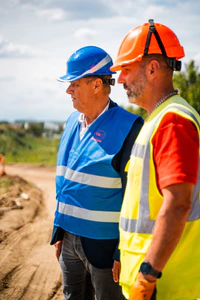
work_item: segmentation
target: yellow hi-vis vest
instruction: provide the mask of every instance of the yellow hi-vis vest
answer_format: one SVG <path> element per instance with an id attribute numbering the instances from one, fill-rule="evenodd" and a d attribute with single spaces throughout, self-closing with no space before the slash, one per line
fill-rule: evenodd
<path id="1" fill-rule="evenodd" d="M 140 132 L 133 147 L 130 160 L 127 185 L 120 218 L 120 240 L 121 266 L 120 283 L 122 286 L 125 297 L 129 299 L 130 289 L 134 282 L 140 266 L 143 261 L 152 240 L 152 232 L 159 211 L 163 202 L 163 197 L 158 190 L 156 182 L 156 175 L 153 157 L 153 149 L 152 140 L 162 119 L 166 113 L 172 112 L 192 121 L 199 132 L 200 118 L 198 114 L 184 99 L 179 96 L 173 96 L 160 105 L 148 118 Z M 180 241 L 167 263 L 164 269 L 161 279 L 157 280 L 157 300 L 190 299 L 200 298 L 200 191 L 200 170 L 199 172 L 198 181 L 194 188 L 191 211 Z"/>

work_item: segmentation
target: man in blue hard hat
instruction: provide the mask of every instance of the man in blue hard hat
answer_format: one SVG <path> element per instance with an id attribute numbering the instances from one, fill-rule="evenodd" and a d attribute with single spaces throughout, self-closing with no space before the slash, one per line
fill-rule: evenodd
<path id="1" fill-rule="evenodd" d="M 56 256 L 60 263 L 63 277 L 63 292 L 66 299 L 92 299 L 96 296 L 97 300 L 123 299 L 121 288 L 118 284 L 118 277 L 120 270 L 118 243 L 119 234 L 118 229 L 119 216 L 126 182 L 126 174 L 124 170 L 130 155 L 131 148 L 143 124 L 142 118 L 128 112 L 121 108 L 109 98 L 111 87 L 115 83 L 111 75 L 115 73 L 109 70 L 112 65 L 112 59 L 103 49 L 93 46 L 87 46 L 78 50 L 68 59 L 66 75 L 57 79 L 62 82 L 70 82 L 69 86 L 66 91 L 71 97 L 75 111 L 68 119 L 60 144 L 57 160 L 56 183 L 56 193 L 57 205 L 54 222 L 54 226 L 51 243 L 55 245 Z"/>

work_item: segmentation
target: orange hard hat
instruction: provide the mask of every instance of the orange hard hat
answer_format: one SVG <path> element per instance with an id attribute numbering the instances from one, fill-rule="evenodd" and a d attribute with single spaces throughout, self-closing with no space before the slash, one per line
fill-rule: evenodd
<path id="1" fill-rule="evenodd" d="M 173 31 L 164 25 L 157 23 L 156 24 L 151 18 L 148 23 L 138 26 L 129 31 L 123 40 L 120 46 L 117 57 L 115 61 L 113 66 L 111 67 L 111 71 L 116 71 L 121 70 L 121 67 L 142 60 L 143 56 L 146 56 L 150 54 L 159 54 L 163 55 L 167 58 L 167 62 L 169 66 L 175 70 L 179 71 L 181 68 L 181 62 L 177 60 L 185 56 L 184 52 L 184 48 L 181 46 L 177 37 Z"/>

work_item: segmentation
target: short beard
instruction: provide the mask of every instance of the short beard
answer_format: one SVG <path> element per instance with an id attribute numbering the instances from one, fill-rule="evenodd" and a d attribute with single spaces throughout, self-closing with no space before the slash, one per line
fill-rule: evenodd
<path id="1" fill-rule="evenodd" d="M 143 66 L 141 66 L 141 70 L 140 72 L 139 79 L 133 80 L 128 87 L 125 83 L 124 86 L 124 87 L 127 91 L 127 95 L 130 103 L 135 103 L 139 102 L 145 91 L 146 87 L 147 79 L 146 80 L 145 70 Z"/>

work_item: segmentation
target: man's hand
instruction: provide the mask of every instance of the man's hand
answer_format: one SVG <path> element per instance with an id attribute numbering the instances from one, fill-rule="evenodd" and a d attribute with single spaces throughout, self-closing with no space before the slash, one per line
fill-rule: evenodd
<path id="1" fill-rule="evenodd" d="M 129 298 L 129 300 L 150 300 L 153 294 L 156 284 L 156 280 L 151 282 L 146 280 L 141 273 L 138 273 L 136 280 L 136 281 L 132 287 L 131 290 Z"/>
<path id="2" fill-rule="evenodd" d="M 61 240 L 59 241 L 58 241 L 54 244 L 55 248 L 56 257 L 59 262 L 59 258 L 61 253 L 62 245 L 63 241 Z"/>
<path id="3" fill-rule="evenodd" d="M 114 260 L 112 271 L 113 275 L 113 278 L 114 282 L 118 282 L 119 278 L 120 270 L 120 262 L 115 260 Z"/>

